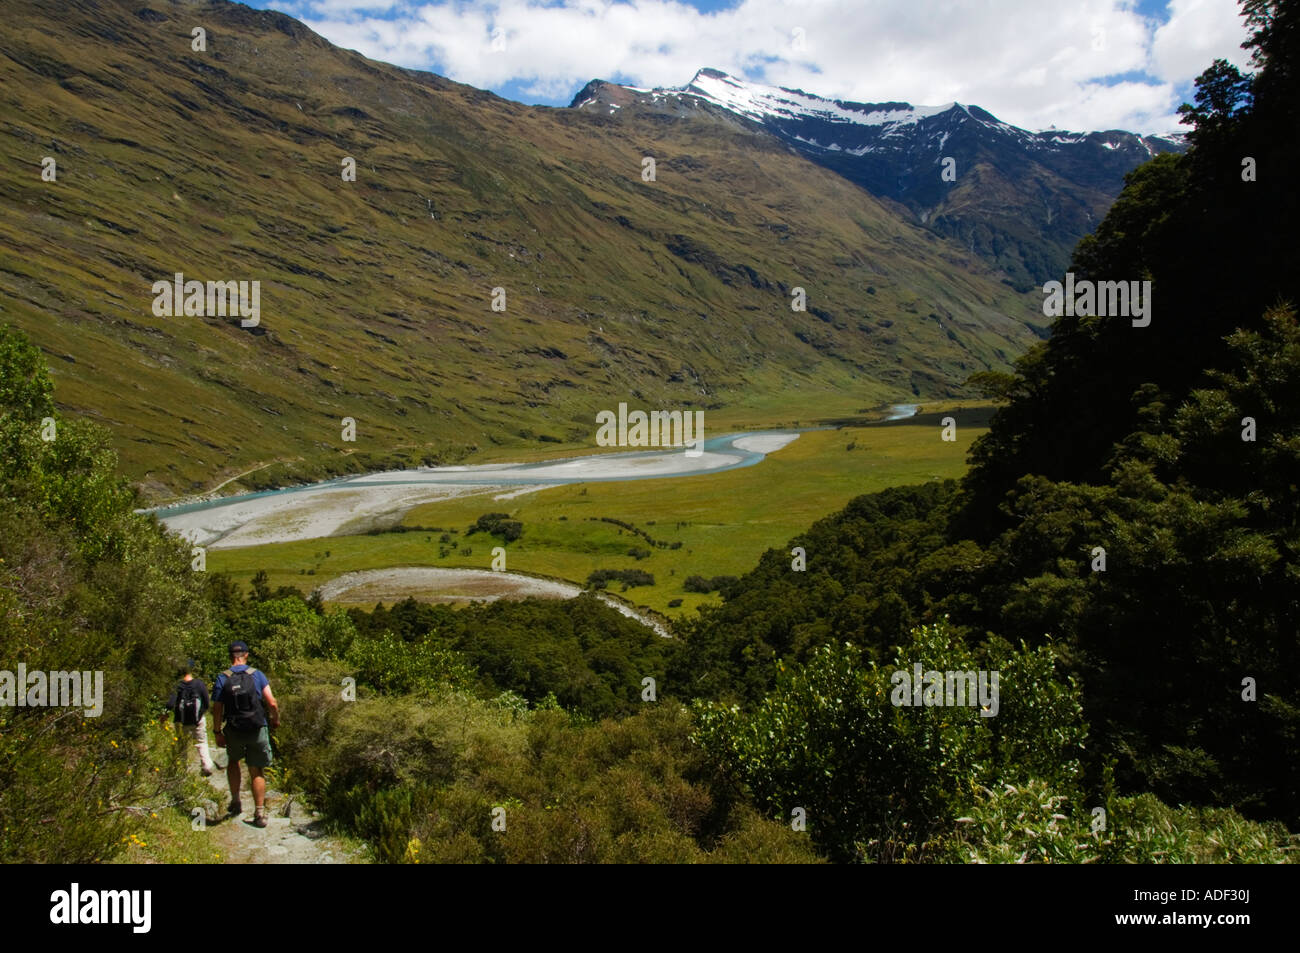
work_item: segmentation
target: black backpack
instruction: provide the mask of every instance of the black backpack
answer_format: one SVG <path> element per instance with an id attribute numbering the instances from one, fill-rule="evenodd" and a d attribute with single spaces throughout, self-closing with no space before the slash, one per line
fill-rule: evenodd
<path id="1" fill-rule="evenodd" d="M 254 676 L 256 669 L 249 667 L 240 672 L 233 672 L 230 668 L 224 671 L 227 680 L 221 695 L 224 709 L 226 726 L 239 731 L 255 731 L 267 725 L 260 693 L 257 688 Z"/>
<path id="2" fill-rule="evenodd" d="M 202 698 L 197 681 L 182 681 L 178 686 L 175 712 L 178 720 L 182 725 L 199 725 L 200 712 L 202 708 Z"/>

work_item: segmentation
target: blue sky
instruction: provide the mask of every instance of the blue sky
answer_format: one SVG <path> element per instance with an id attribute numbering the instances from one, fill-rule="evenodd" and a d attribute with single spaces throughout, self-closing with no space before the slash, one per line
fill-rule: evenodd
<path id="1" fill-rule="evenodd" d="M 1240 43 L 1247 37 L 1234 0 L 483 0 L 253 0 L 252 5 L 289 13 L 332 42 L 375 59 L 426 70 L 529 104 L 566 105 L 589 79 L 599 78 L 641 86 L 682 86 L 702 67 L 715 67 L 752 82 L 799 88 L 827 97 L 869 102 L 901 101 L 934 106 L 954 101 L 982 106 L 1005 121 L 1031 129 L 1127 129 L 1148 134 L 1182 131 L 1175 110 L 1192 96 L 1192 80 L 1217 56 L 1247 67 Z"/>

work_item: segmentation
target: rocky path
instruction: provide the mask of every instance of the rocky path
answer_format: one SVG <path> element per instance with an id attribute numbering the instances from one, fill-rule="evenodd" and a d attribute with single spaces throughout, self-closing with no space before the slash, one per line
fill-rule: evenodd
<path id="1" fill-rule="evenodd" d="M 318 816 L 293 797 L 268 787 L 266 801 L 269 812 L 268 826 L 260 829 L 254 825 L 254 806 L 247 770 L 243 771 L 241 790 L 242 816 L 230 817 L 226 812 L 231 800 L 225 770 L 227 762 L 226 752 L 213 746 L 212 753 L 217 769 L 208 781 L 219 794 L 216 799 L 217 819 L 207 826 L 227 864 L 328 864 L 365 862 L 361 848 L 324 833 Z"/>

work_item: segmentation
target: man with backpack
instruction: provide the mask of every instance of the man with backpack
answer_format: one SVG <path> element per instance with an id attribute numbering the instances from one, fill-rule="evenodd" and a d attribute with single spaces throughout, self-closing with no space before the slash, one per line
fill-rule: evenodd
<path id="1" fill-rule="evenodd" d="M 192 738 L 198 753 L 203 775 L 208 777 L 213 773 L 214 767 L 209 751 L 206 726 L 204 717 L 209 707 L 209 697 L 205 683 L 193 675 L 194 661 L 190 660 L 177 673 L 181 680 L 174 689 L 167 703 L 167 709 L 174 713 L 174 720 L 182 733 Z"/>
<path id="2" fill-rule="evenodd" d="M 232 798 L 229 812 L 232 817 L 243 813 L 240 799 L 241 777 L 239 762 L 242 758 L 247 764 L 255 805 L 254 825 L 266 828 L 268 821 L 265 805 L 265 784 L 264 769 L 273 763 L 268 728 L 277 728 L 279 723 L 278 707 L 266 676 L 247 664 L 249 649 L 245 642 L 235 641 L 229 647 L 232 665 L 216 677 L 213 694 L 213 710 L 217 744 L 228 751 L 227 776 Z"/>

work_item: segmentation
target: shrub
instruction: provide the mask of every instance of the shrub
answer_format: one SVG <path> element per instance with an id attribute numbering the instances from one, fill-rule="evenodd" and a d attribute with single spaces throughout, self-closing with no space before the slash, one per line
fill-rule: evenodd
<path id="1" fill-rule="evenodd" d="M 1256 863 L 1295 863 L 1300 844 L 1280 823 L 1249 821 L 1231 809 L 1170 808 L 1150 794 L 1115 799 L 1095 821 L 1088 804 L 1070 804 L 1070 798 L 1052 793 L 1043 781 L 1030 780 L 1018 786 L 1005 784 L 998 790 L 980 787 L 964 817 L 957 818 L 952 836 L 946 838 L 937 859 L 957 863 Z"/>
<path id="2" fill-rule="evenodd" d="M 598 569 L 589 574 L 588 585 L 597 589 L 604 589 L 610 580 L 622 581 L 625 592 L 629 587 L 644 586 L 652 586 L 656 583 L 653 574 L 641 570 L 631 569 Z"/>
<path id="3" fill-rule="evenodd" d="M 354 667 L 357 682 L 389 694 L 433 693 L 447 685 L 468 686 L 476 683 L 475 672 L 457 653 L 439 647 L 428 641 L 406 642 L 387 632 L 378 638 L 360 638 L 353 641 L 345 660 Z"/>
<path id="4" fill-rule="evenodd" d="M 690 741 L 690 713 L 676 705 L 641 706 L 633 717 L 592 723 L 556 709 L 527 711 L 447 692 L 419 702 L 403 697 L 342 703 L 334 684 L 322 684 L 290 700 L 296 717 L 286 724 L 283 754 L 295 766 L 294 777 L 331 822 L 366 836 L 379 861 L 433 863 L 697 862 L 758 859 L 792 863 L 817 862 L 806 837 L 736 802 Z M 492 810 L 505 807 L 506 830 L 492 830 Z M 335 682 L 334 673 L 321 673 L 325 682 Z"/>
<path id="5" fill-rule="evenodd" d="M 523 535 L 523 527 L 521 522 L 509 519 L 509 514 L 503 513 L 491 513 L 482 515 L 469 529 L 466 535 L 481 532 L 500 537 L 507 543 L 515 541 Z"/>
<path id="6" fill-rule="evenodd" d="M 994 639 L 977 658 L 944 623 L 915 629 L 909 644 L 897 650 L 895 667 L 862 666 L 860 651 L 849 644 L 819 647 L 806 665 L 780 666 L 776 687 L 752 712 L 716 704 L 699 705 L 701 743 L 766 809 L 784 817 L 791 805 L 803 805 L 816 823 L 808 826 L 817 846 L 838 859 L 900 860 L 921 858 L 970 801 L 973 784 L 992 786 L 1037 778 L 1065 797 L 1076 794 L 1085 731 L 1074 683 L 1056 680 L 1054 656 L 1045 648 L 1030 652 Z M 994 717 L 982 716 L 977 706 L 894 706 L 892 674 L 897 667 L 909 671 L 915 662 L 927 670 L 998 670 L 1000 709 Z"/>

